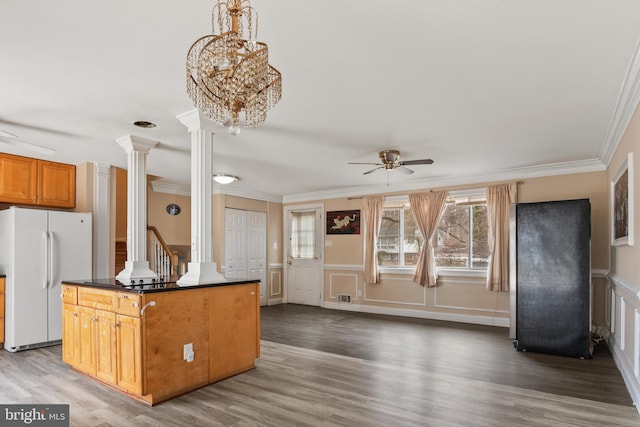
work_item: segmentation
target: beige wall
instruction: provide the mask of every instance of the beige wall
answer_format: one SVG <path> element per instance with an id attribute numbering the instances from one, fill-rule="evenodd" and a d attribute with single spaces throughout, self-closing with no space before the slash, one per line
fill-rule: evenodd
<path id="1" fill-rule="evenodd" d="M 76 201 L 75 212 L 93 212 L 93 196 L 94 190 L 93 188 L 95 172 L 94 171 L 95 167 L 93 163 L 83 163 L 76 166 Z"/>
<path id="2" fill-rule="evenodd" d="M 363 235 L 326 235 L 325 239 L 324 256 L 324 305 L 335 308 L 347 308 L 336 303 L 336 295 L 341 292 L 351 295 L 352 305 L 349 309 L 386 312 L 444 319 L 466 321 L 507 326 L 509 314 L 509 294 L 485 291 L 485 277 L 451 274 L 439 277 L 437 288 L 425 289 L 412 282 L 411 274 L 382 274 L 379 284 L 364 284 L 362 271 L 364 248 Z M 550 177 L 532 178 L 521 181 L 518 186 L 518 203 L 589 198 L 591 203 L 592 243 L 592 270 L 607 270 L 609 265 L 608 224 L 608 180 L 606 171 L 561 175 Z M 316 201 L 324 204 L 324 211 L 358 209 L 362 207 L 362 199 L 339 198 Z M 602 321 L 606 302 L 600 285 L 598 292 L 594 292 L 594 311 Z M 484 187 L 491 183 L 441 188 L 447 190 Z"/>
<path id="3" fill-rule="evenodd" d="M 638 177 L 640 176 L 640 114 L 637 110 L 635 115 L 626 131 L 622 141 L 618 147 L 615 153 L 607 171 L 608 175 L 608 181 L 613 180 L 620 167 L 626 159 L 628 153 L 633 153 L 634 193 L 633 219 L 634 227 L 633 237 L 634 245 L 630 246 L 625 245 L 612 247 L 612 272 L 619 277 L 640 287 L 640 194 L 640 186 Z"/>
<path id="4" fill-rule="evenodd" d="M 633 174 L 632 186 L 633 232 L 633 245 L 623 245 L 611 246 L 611 272 L 608 278 L 604 294 L 608 304 L 605 308 L 605 318 L 609 321 L 606 325 L 611 333 L 609 345 L 636 407 L 640 407 L 640 218 L 640 136 L 640 113 L 637 109 L 607 169 L 610 195 L 610 182 L 615 178 L 629 153 L 633 153 L 633 161 L 631 167 Z"/>
<path id="5" fill-rule="evenodd" d="M 523 184 L 519 186 L 518 201 L 522 203 L 532 202 L 589 198 L 591 203 L 592 255 L 592 269 L 609 270 L 609 238 L 608 217 L 609 202 L 608 189 L 609 185 L 606 171 L 530 179 L 525 180 Z"/>
<path id="6" fill-rule="evenodd" d="M 112 189 L 115 187 L 113 203 L 113 208 L 115 216 L 115 241 L 126 241 L 127 237 L 127 190 L 128 186 L 127 181 L 127 171 L 119 168 L 112 168 Z"/>
<path id="7" fill-rule="evenodd" d="M 170 246 L 177 245 L 190 245 L 191 202 L 190 197 L 186 196 L 161 193 L 156 193 L 149 187 L 147 193 L 148 197 L 147 214 L 147 222 L 148 226 L 153 226 L 157 228 L 165 242 Z M 182 211 L 177 215 L 170 215 L 165 208 L 170 204 L 175 204 L 179 206 Z"/>

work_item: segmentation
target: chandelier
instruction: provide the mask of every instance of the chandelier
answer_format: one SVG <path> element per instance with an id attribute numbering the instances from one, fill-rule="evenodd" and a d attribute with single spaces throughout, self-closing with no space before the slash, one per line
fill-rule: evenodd
<path id="1" fill-rule="evenodd" d="M 212 35 L 207 35 L 197 40 L 188 51 L 186 64 L 187 78 L 187 91 L 196 106 L 202 113 L 220 126 L 224 126 L 231 121 L 229 132 L 235 135 L 239 134 L 240 112 L 244 112 L 244 122 L 246 127 L 255 127 L 265 122 L 267 111 L 277 104 L 281 97 L 282 78 L 280 72 L 268 63 L 268 48 L 266 44 L 257 40 L 258 16 L 248 0 L 217 1 L 212 10 Z"/>

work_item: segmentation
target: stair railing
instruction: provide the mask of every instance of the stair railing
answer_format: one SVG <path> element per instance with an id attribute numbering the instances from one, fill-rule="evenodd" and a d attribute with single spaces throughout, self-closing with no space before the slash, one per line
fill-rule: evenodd
<path id="1" fill-rule="evenodd" d="M 150 269 L 156 273 L 161 278 L 168 281 L 170 277 L 177 274 L 178 259 L 178 255 L 172 252 L 158 231 L 155 226 L 147 226 L 148 233 L 148 256 Z"/>

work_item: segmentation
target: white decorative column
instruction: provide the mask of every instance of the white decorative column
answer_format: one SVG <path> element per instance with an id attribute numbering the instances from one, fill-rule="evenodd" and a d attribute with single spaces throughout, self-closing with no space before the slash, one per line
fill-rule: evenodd
<path id="1" fill-rule="evenodd" d="M 197 109 L 177 116 L 178 120 L 187 127 L 191 137 L 191 260 L 188 264 L 188 272 L 177 281 L 178 285 L 183 286 L 223 282 L 227 280 L 217 271 L 217 264 L 213 261 L 212 238 L 212 165 L 214 123 L 206 119 Z"/>
<path id="2" fill-rule="evenodd" d="M 94 278 L 107 278 L 111 276 L 110 269 L 112 262 L 110 247 L 111 228 L 110 224 L 111 206 L 111 165 L 94 162 L 94 164 L 94 195 L 93 206 L 94 262 L 93 266 Z"/>
<path id="3" fill-rule="evenodd" d="M 127 284 L 132 280 L 146 280 L 158 278 L 156 274 L 150 269 L 146 254 L 147 239 L 146 210 L 147 199 L 146 192 L 147 187 L 146 170 L 146 157 L 151 148 L 155 146 L 158 142 L 131 135 L 127 135 L 116 140 L 119 145 L 124 149 L 128 156 L 127 193 L 127 258 L 124 269 L 115 277 L 121 282 Z"/>

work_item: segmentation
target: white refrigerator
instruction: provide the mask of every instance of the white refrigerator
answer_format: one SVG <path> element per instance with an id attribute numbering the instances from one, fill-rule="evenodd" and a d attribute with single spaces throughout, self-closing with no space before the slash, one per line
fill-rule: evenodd
<path id="1" fill-rule="evenodd" d="M 92 278 L 92 214 L 61 211 L 51 211 L 12 207 L 0 212 L 0 274 L 6 275 L 5 304 L 5 337 L 4 348 L 11 352 L 60 343 L 62 318 L 61 280 L 88 280 Z"/>

